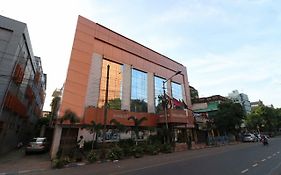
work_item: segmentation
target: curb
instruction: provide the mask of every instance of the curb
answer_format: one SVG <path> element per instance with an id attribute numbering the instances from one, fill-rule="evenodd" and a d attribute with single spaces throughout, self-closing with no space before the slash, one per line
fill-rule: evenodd
<path id="1" fill-rule="evenodd" d="M 34 170 L 23 170 L 12 172 L 6 172 L 0 173 L 0 175 L 15 175 L 22 174 L 33 173 L 45 171 L 48 169 L 36 169 Z"/>

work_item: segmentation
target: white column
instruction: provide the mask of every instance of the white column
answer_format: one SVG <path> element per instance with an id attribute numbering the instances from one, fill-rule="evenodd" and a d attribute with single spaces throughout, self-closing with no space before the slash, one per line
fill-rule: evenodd
<path id="1" fill-rule="evenodd" d="M 56 125 L 54 130 L 53 141 L 50 154 L 51 154 L 51 159 L 54 159 L 55 158 L 57 153 L 59 149 L 61 138 L 62 131 L 62 127 L 58 125 Z"/>
<path id="2" fill-rule="evenodd" d="M 122 81 L 123 79 L 122 88 L 122 93 L 121 108 L 122 110 L 126 110 L 130 111 L 130 107 L 131 91 L 131 66 L 126 64 L 124 64 L 123 74 Z"/>
<path id="3" fill-rule="evenodd" d="M 171 80 L 169 80 L 166 82 L 167 86 L 167 93 L 172 99 L 172 91 Z"/>
<path id="4" fill-rule="evenodd" d="M 102 55 L 101 55 L 94 53 L 92 57 L 92 60 L 89 75 L 87 91 L 85 103 L 85 107 L 89 106 L 93 106 L 97 107 L 99 98 L 100 88 L 100 84 L 102 69 L 102 59 L 103 61 Z"/>
<path id="5" fill-rule="evenodd" d="M 148 73 L 147 91 L 148 99 L 147 97 L 148 103 L 148 113 L 155 113 L 155 98 L 154 83 L 154 74 L 152 73 Z"/>
<path id="6" fill-rule="evenodd" d="M 181 84 L 182 96 L 185 103 L 186 105 L 187 103 L 186 97 L 184 84 Z"/>

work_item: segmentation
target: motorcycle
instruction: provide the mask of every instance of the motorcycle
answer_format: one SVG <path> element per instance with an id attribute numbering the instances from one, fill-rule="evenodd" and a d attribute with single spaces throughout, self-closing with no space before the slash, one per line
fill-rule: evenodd
<path id="1" fill-rule="evenodd" d="M 261 143 L 262 142 L 264 146 L 269 144 L 268 141 L 269 140 L 265 137 L 261 139 Z"/>

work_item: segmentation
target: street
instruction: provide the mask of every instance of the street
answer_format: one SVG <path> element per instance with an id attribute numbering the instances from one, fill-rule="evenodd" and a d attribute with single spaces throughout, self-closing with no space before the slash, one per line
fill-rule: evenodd
<path id="1" fill-rule="evenodd" d="M 269 146 L 263 146 L 260 142 L 252 143 L 245 143 L 234 145 L 230 145 L 219 147 L 204 149 L 192 151 L 178 152 L 170 154 L 163 154 L 156 156 L 147 156 L 137 159 L 128 159 L 115 162 L 98 163 L 70 168 L 51 170 L 33 173 L 34 174 L 42 174 L 46 175 L 51 174 L 69 174 L 67 175 L 81 174 L 90 175 L 92 174 L 99 175 L 97 174 L 128 175 L 132 174 L 137 175 L 148 175 L 157 174 L 166 175 L 175 174 L 179 175 L 183 174 L 196 175 L 208 175 L 212 174 L 219 175 L 235 175 L 239 174 L 256 175 L 276 175 L 281 174 L 281 137 L 271 138 L 270 141 Z"/>

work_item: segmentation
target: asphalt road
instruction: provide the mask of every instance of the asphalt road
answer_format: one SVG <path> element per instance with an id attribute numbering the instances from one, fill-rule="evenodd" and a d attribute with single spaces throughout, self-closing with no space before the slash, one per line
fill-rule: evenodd
<path id="1" fill-rule="evenodd" d="M 148 156 L 138 159 L 129 159 L 116 162 L 109 162 L 105 163 L 88 165 L 70 168 L 40 172 L 34 174 L 65 174 L 70 175 L 74 174 L 87 175 L 103 175 L 107 174 L 118 175 L 153 175 L 157 174 L 164 175 L 187 175 L 240 175 L 281 175 L 281 137 L 270 139 L 269 146 L 264 146 L 260 143 L 245 143 L 234 145 L 190 151 L 180 152 L 169 154 L 164 154 L 156 156 Z"/>

